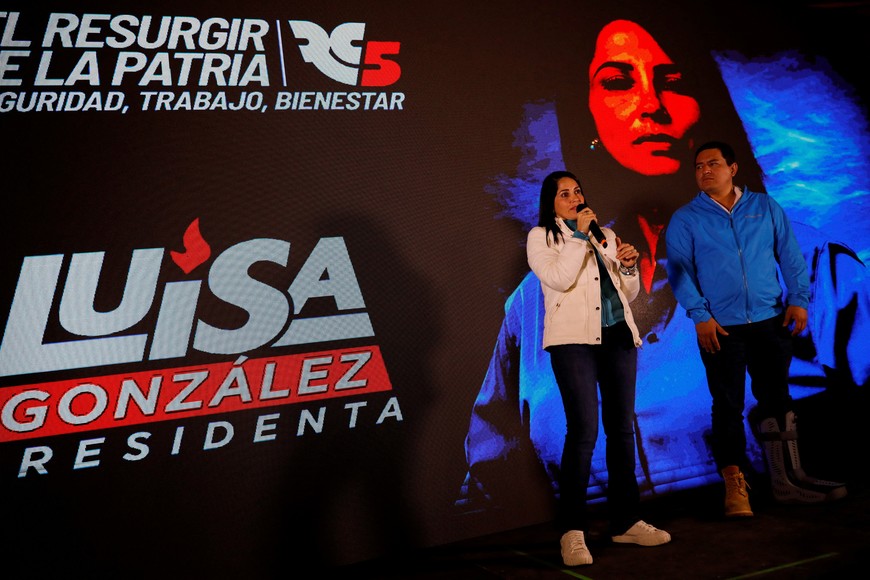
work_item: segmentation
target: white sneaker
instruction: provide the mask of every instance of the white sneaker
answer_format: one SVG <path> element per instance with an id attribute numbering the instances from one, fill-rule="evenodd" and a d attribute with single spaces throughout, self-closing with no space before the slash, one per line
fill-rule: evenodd
<path id="1" fill-rule="evenodd" d="M 658 529 L 641 520 L 633 525 L 630 529 L 623 534 L 612 537 L 613 542 L 620 543 L 630 543 L 645 546 L 655 546 L 664 544 L 671 541 L 671 537 L 669 533 L 663 530 Z"/>
<path id="2" fill-rule="evenodd" d="M 566 566 L 575 566 L 592 564 L 592 556 L 585 543 L 584 531 L 571 530 L 565 533 L 561 538 L 560 542 L 563 561 Z"/>

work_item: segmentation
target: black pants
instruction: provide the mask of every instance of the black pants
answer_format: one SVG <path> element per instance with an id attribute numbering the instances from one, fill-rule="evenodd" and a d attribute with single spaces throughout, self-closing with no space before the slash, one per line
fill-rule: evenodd
<path id="1" fill-rule="evenodd" d="M 607 499 L 611 534 L 621 534 L 638 520 L 639 489 L 635 474 L 636 448 L 634 431 L 637 354 L 628 327 L 623 323 L 620 328 L 606 329 L 601 345 L 568 344 L 549 347 L 551 363 L 564 407 L 567 426 L 560 468 L 558 525 L 562 533 L 569 530 L 588 531 L 586 504 L 592 457 L 599 430 L 599 403 L 598 392 L 600 388 L 602 425 L 606 437 Z"/>
<path id="2" fill-rule="evenodd" d="M 792 400 L 789 391 L 788 377 L 792 354 L 792 338 L 789 330 L 782 326 L 783 314 L 761 322 L 723 327 L 729 334 L 725 336 L 718 335 L 721 350 L 715 353 L 709 353 L 701 349 L 701 357 L 705 367 L 708 385 L 712 398 L 712 454 L 719 470 L 728 465 L 736 465 L 742 468 L 747 467 L 744 419 L 745 395 L 745 378 L 748 370 L 751 381 L 751 391 L 758 403 L 759 418 L 776 417 L 781 426 L 787 412 L 792 409 Z"/>

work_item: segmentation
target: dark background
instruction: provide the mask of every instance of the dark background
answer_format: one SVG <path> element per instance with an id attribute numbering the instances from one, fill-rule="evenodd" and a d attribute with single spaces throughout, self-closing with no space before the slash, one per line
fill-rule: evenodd
<path id="1" fill-rule="evenodd" d="M 282 577 L 301 563 L 336 566 L 411 548 L 443 544 L 483 532 L 458 526 L 451 509 L 466 469 L 463 448 L 470 408 L 486 368 L 503 314 L 504 298 L 526 272 L 523 225 L 495 217 L 500 207 L 485 191 L 491 177 L 516 166 L 518 154 L 513 134 L 523 103 L 548 92 L 571 58 L 548 50 L 553 34 L 573 34 L 581 11 L 596 9 L 588 2 L 460 2 L 298 3 L 225 1 L 152 3 L 146 8 L 128 3 L 3 3 L 0 10 L 21 11 L 36 31 L 51 11 L 210 16 L 311 20 L 328 31 L 343 22 L 366 22 L 366 39 L 400 41 L 402 77 L 386 90 L 406 94 L 403 111 L 168 112 L 0 113 L 0 180 L 5 198 L 0 231 L 0 324 L 4 324 L 24 256 L 107 251 L 107 280 L 123 277 L 132 248 L 178 248 L 183 230 L 196 217 L 216 251 L 259 236 L 291 242 L 288 269 L 270 273 L 276 283 L 290 281 L 319 238 L 340 235 L 346 242 L 394 391 L 367 397 L 369 411 L 352 430 L 342 421 L 330 422 L 321 434 L 296 436 L 297 408 L 282 407 L 282 427 L 276 442 L 249 443 L 258 411 L 243 411 L 219 418 L 234 423 L 237 439 L 222 449 L 203 451 L 199 443 L 210 417 L 184 421 L 190 447 L 175 457 L 167 452 L 177 423 L 150 424 L 152 452 L 143 462 L 124 462 L 125 440 L 137 427 L 0 445 L 0 484 L 5 537 L 0 549 L 9 578 L 80 570 L 86 577 Z M 739 3 L 687 8 L 685 25 L 701 27 L 746 55 L 793 47 L 826 58 L 863 99 L 867 84 L 853 59 L 867 54 L 867 2 Z M 16 478 L 22 450 L 32 444 L 50 445 L 56 453 L 48 475 Z M 1 379 L 0 387 L 139 370 L 153 363 Z M 304 64 L 292 47 L 291 79 L 303 90 L 345 90 Z M 79 439 L 105 436 L 101 467 L 74 471 L 71 466 Z M 375 419 L 391 394 L 400 402 L 404 420 L 375 425 Z M 271 87 L 261 90 L 268 96 L 281 89 L 275 51 L 269 48 Z M 176 366 L 214 362 L 217 358 L 194 353 Z M 341 417 L 343 399 L 325 402 L 328 417 Z M 40 38 L 21 22 L 18 37 Z M 515 527 L 535 522 L 517 518 Z"/>

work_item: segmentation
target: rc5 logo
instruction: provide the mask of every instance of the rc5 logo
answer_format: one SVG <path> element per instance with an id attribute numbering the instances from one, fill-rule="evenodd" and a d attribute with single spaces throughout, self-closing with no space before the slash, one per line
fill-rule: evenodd
<path id="1" fill-rule="evenodd" d="M 335 81 L 348 85 L 369 87 L 390 85 L 396 82 L 401 74 L 401 69 L 397 62 L 386 57 L 399 54 L 400 42 L 374 41 L 364 42 L 365 23 L 345 23 L 338 26 L 329 34 L 318 25 L 308 21 L 290 20 L 289 24 L 297 40 L 306 41 L 298 46 L 305 62 L 314 64 L 319 71 Z"/>

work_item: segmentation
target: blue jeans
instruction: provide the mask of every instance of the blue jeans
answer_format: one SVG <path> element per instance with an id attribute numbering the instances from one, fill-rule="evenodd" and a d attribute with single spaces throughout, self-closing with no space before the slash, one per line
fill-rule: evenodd
<path id="1" fill-rule="evenodd" d="M 751 381 L 751 391 L 758 403 L 758 419 L 776 417 L 782 429 L 785 415 L 794 406 L 789 391 L 788 375 L 792 356 L 792 338 L 788 329 L 782 326 L 783 314 L 761 322 L 722 327 L 730 334 L 718 337 L 721 350 L 715 353 L 709 353 L 701 349 L 701 357 L 705 367 L 708 385 L 712 398 L 712 429 L 711 452 L 719 470 L 729 465 L 736 465 L 745 470 L 748 466 L 744 420 L 745 394 L 745 378 L 748 370 Z"/>
<path id="2" fill-rule="evenodd" d="M 602 425 L 606 437 L 607 499 L 611 535 L 621 534 L 638 520 L 639 491 L 635 471 L 636 461 L 635 420 L 635 392 L 637 365 L 637 349 L 624 341 L 608 341 L 606 332 L 601 345 L 568 344 L 548 347 L 552 368 L 560 391 L 565 412 L 567 427 L 559 475 L 558 525 L 561 531 L 576 530 L 589 531 L 586 504 L 592 457 L 598 434 L 598 391 L 600 387 Z"/>

